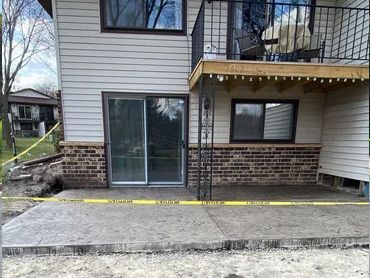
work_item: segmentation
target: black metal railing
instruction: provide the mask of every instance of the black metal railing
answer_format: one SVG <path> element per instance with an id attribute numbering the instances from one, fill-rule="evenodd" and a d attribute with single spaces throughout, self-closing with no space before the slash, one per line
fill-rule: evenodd
<path id="1" fill-rule="evenodd" d="M 222 59 L 245 60 L 304 62 L 333 63 L 368 63 L 369 55 L 369 8 L 361 8 L 326 6 L 303 4 L 279 3 L 233 0 L 207 0 L 202 2 L 192 33 L 192 66 L 193 70 L 201 58 L 210 59 Z"/>

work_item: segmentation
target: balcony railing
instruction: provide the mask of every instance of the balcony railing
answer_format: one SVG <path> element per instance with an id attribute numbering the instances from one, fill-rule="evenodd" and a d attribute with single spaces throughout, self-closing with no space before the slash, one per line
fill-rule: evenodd
<path id="1" fill-rule="evenodd" d="M 272 3 L 248 1 L 224 0 L 202 1 L 202 3 L 192 31 L 192 68 L 194 69 L 200 59 L 226 59 L 239 60 L 300 62 L 360 64 L 368 63 L 369 55 L 369 8 L 361 8 L 343 7 L 282 3 Z"/>

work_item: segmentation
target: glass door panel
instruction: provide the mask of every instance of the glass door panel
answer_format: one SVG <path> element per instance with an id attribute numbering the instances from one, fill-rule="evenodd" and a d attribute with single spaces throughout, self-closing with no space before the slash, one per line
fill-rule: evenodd
<path id="1" fill-rule="evenodd" d="M 184 102 L 183 98 L 147 97 L 147 124 L 148 140 L 147 144 L 148 162 L 148 181 L 152 184 L 169 184 L 183 183 L 184 149 L 185 145 L 184 138 Z"/>
<path id="2" fill-rule="evenodd" d="M 121 184 L 143 184 L 147 183 L 146 172 L 146 164 L 145 109 L 145 103 L 144 99 L 130 99 L 110 98 L 108 101 L 110 139 L 111 177 L 112 183 Z"/>

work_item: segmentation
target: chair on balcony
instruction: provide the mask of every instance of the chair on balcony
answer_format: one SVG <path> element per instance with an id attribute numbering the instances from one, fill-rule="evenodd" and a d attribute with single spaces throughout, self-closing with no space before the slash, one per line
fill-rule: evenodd
<path id="1" fill-rule="evenodd" d="M 265 50 L 260 37 L 254 34 L 241 29 L 235 28 L 234 30 L 234 34 L 237 45 L 239 50 L 240 56 L 240 60 L 257 60 L 264 56 Z"/>
<path id="2" fill-rule="evenodd" d="M 311 39 L 309 49 L 305 49 L 297 50 L 296 53 L 297 60 L 304 60 L 308 61 L 311 59 L 315 59 L 316 57 L 321 64 L 323 61 L 325 50 L 325 44 L 326 44 L 325 40 L 322 40 L 322 38 L 321 34 L 314 33 L 311 37 Z"/>

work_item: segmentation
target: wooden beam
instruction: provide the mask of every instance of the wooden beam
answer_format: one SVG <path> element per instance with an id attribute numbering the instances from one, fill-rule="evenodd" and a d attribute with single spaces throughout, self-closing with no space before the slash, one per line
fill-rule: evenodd
<path id="1" fill-rule="evenodd" d="M 337 88 L 331 87 L 335 84 L 334 80 L 340 79 L 341 80 L 347 79 L 350 83 L 352 79 L 356 79 L 356 83 L 365 83 L 360 80 L 369 80 L 369 69 L 367 65 L 350 65 L 328 64 L 302 63 L 273 62 L 253 61 L 214 60 L 200 60 L 195 68 L 189 78 L 189 90 L 192 91 L 198 82 L 201 75 L 204 74 L 223 75 L 232 77 L 237 76 L 239 81 L 240 76 L 245 76 L 247 82 L 251 76 L 256 82 L 256 78 L 263 77 L 264 81 L 254 83 L 253 90 L 257 91 L 269 85 L 273 84 L 275 77 L 280 78 L 286 78 L 286 80 L 279 85 L 279 91 L 282 92 L 300 84 L 300 83 L 290 79 L 302 78 L 302 85 L 305 85 L 307 92 L 322 92 L 322 88 L 326 86 L 329 80 L 333 80 L 329 87 L 333 90 Z M 231 82 L 229 90 L 235 89 L 240 84 Z M 271 83 L 265 80 L 266 76 L 271 76 Z M 312 83 L 313 77 L 318 80 Z M 310 82 L 306 82 L 308 77 Z M 321 79 L 325 82 L 320 83 Z"/>
<path id="2" fill-rule="evenodd" d="M 230 92 L 243 85 L 248 85 L 246 81 L 244 80 L 238 80 L 240 79 L 236 80 L 232 79 L 230 81 L 230 78 L 227 82 L 227 91 Z"/>
<path id="3" fill-rule="evenodd" d="M 262 78 L 264 79 L 261 81 L 258 80 L 254 81 L 252 87 L 254 92 L 256 92 L 268 86 L 275 84 L 277 81 L 273 78 L 275 77 L 270 77 L 270 79 L 266 78 Z"/>
<path id="4" fill-rule="evenodd" d="M 322 90 L 325 92 L 330 92 L 341 89 L 350 87 L 353 88 L 368 85 L 368 82 L 364 81 L 358 80 L 354 83 L 350 80 L 346 82 L 335 82 L 335 83 L 323 86 L 322 85 Z"/>
<path id="5" fill-rule="evenodd" d="M 354 83 L 350 80 L 346 82 L 340 81 L 341 82 L 333 81 L 332 83 L 328 83 L 327 79 L 326 82 L 322 83 L 319 81 L 314 82 L 314 81 L 311 82 L 304 85 L 304 92 L 307 93 L 327 93 L 339 90 L 345 88 L 353 88 L 367 85 L 368 83 L 369 82 L 359 80 Z"/>
<path id="6" fill-rule="evenodd" d="M 311 81 L 302 78 L 302 79 L 299 80 L 297 79 L 294 80 L 288 79 L 284 81 L 279 82 L 278 89 L 279 93 L 283 93 L 284 91 L 288 90 L 297 86 L 302 86 L 311 82 Z"/>
<path id="7" fill-rule="evenodd" d="M 189 91 L 192 91 L 198 82 L 200 77 L 203 73 L 203 62 L 204 61 L 200 60 L 195 68 L 189 78 Z"/>
<path id="8" fill-rule="evenodd" d="M 319 81 L 311 81 L 307 83 L 303 86 L 304 90 L 304 93 L 323 93 L 323 87 Z"/>
<path id="9" fill-rule="evenodd" d="M 203 73 L 214 73 L 228 75 L 262 76 L 295 77 L 306 77 L 329 78 L 344 78 L 369 79 L 369 70 L 368 66 L 360 65 L 349 65 L 327 64 L 305 63 L 270 62 L 256 61 L 245 61 L 223 60 L 203 60 Z"/>

